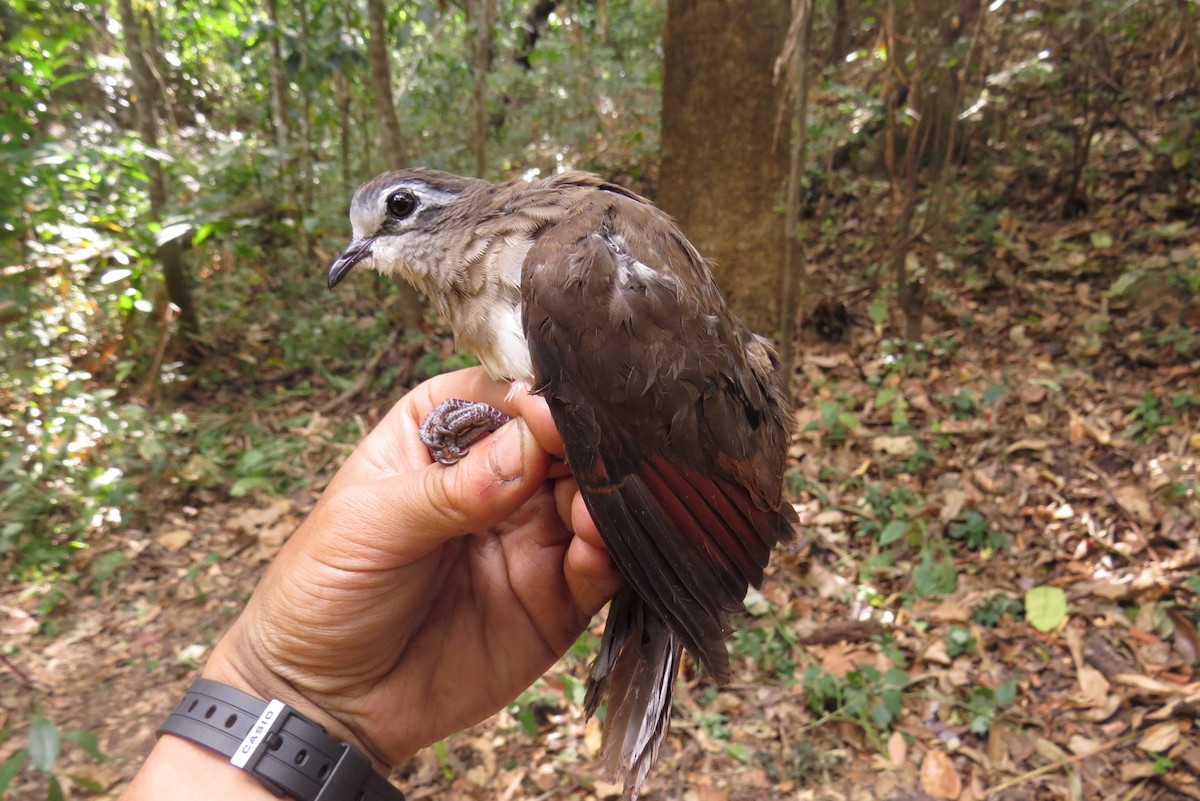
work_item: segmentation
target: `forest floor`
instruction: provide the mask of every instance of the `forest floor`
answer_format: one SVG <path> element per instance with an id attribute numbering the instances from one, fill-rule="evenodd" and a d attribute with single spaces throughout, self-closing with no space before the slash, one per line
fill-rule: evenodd
<path id="1" fill-rule="evenodd" d="M 807 330 L 795 383 L 798 427 L 788 485 L 804 524 L 804 539 L 780 547 L 732 645 L 733 683 L 716 689 L 688 665 L 678 683 L 673 727 L 643 798 L 691 801 L 758 799 L 1200 799 L 1200 688 L 1196 605 L 1200 592 L 1200 312 L 1176 280 L 1200 261 L 1200 233 L 1148 208 L 1144 198 L 1106 207 L 1106 218 L 1035 224 L 1001 216 L 1004 237 L 986 281 L 932 281 L 925 347 L 911 348 L 886 337 L 864 292 L 843 288 L 823 301 L 822 338 Z M 251 411 L 304 445 L 288 465 L 304 488 L 284 497 L 210 495 L 181 501 L 172 488 L 145 488 L 150 523 L 90 549 L 81 579 L 46 616 L 33 584 L 0 589 L 0 618 L 9 666 L 0 672 L 3 725 L 19 723 L 30 688 L 46 699 L 41 711 L 61 728 L 97 732 L 105 763 L 66 743 L 60 772 L 74 797 L 115 798 L 151 745 L 154 731 L 246 600 L 267 561 L 307 512 L 347 449 L 327 436 L 335 420 L 307 413 L 329 399 L 309 397 Z M 394 777 L 410 799 L 614 799 L 621 789 L 598 778 L 599 725 L 584 720 L 579 680 L 586 675 L 586 655 L 574 653 L 501 714 L 418 755 Z M 358 397 L 339 415 L 368 429 L 387 408 L 383 398 Z M 813 262 L 836 272 L 836 241 L 813 249 Z M 116 581 L 99 570 L 109 550 L 128 557 Z M 271 391 L 259 385 L 223 389 L 222 403 Z M 17 783 L 14 798 L 45 799 L 44 784 Z M 104 791 L 89 794 L 67 774 L 87 777 Z M 186 399 L 200 410 L 215 398 Z"/>

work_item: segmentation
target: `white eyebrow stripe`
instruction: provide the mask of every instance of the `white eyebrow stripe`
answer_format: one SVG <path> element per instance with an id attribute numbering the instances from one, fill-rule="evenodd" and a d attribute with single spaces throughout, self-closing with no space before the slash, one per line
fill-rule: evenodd
<path id="1" fill-rule="evenodd" d="M 384 198 L 390 197 L 395 192 L 406 189 L 412 192 L 427 206 L 442 206 L 450 204 L 458 198 L 456 194 L 439 190 L 422 181 L 403 181 L 388 187 L 383 194 Z"/>

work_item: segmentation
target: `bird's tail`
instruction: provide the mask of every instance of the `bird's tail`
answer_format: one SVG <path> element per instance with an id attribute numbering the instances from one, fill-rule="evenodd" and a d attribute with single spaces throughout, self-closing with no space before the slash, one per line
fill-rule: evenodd
<path id="1" fill-rule="evenodd" d="M 630 801 L 635 801 L 668 731 L 673 687 L 682 649 L 681 643 L 661 618 L 627 587 L 619 592 L 611 605 L 599 654 L 592 666 L 586 701 L 588 715 L 593 714 L 602 701 L 607 701 L 602 757 L 609 770 L 623 782 Z"/>

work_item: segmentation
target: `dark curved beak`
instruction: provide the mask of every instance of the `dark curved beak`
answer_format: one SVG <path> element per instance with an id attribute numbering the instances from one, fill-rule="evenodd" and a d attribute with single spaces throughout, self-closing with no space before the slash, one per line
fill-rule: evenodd
<path id="1" fill-rule="evenodd" d="M 340 256 L 330 265 L 327 281 L 330 289 L 334 289 L 357 264 L 372 255 L 371 246 L 373 242 L 373 237 L 366 237 L 351 243 Z"/>

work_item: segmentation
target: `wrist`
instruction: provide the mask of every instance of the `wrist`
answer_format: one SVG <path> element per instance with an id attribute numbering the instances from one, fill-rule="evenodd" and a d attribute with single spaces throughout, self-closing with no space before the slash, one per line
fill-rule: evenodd
<path id="1" fill-rule="evenodd" d="M 363 730 L 356 716 L 343 710 L 329 698 L 307 689 L 304 681 L 298 677 L 288 677 L 261 657 L 245 635 L 240 621 L 221 639 L 201 673 L 200 677 L 221 683 L 264 701 L 279 700 L 320 726 L 333 738 L 346 742 L 370 758 L 374 770 L 386 776 L 390 773 L 393 763 L 377 749 Z"/>
<path id="2" fill-rule="evenodd" d="M 178 737 L 167 735 L 157 741 L 142 767 L 121 796 L 121 801 L 134 801 L 169 798 L 173 801 L 210 801 L 214 799 L 237 799 L 241 801 L 279 801 L 268 789 L 247 773 L 233 768 L 227 759 L 201 746 Z"/>

